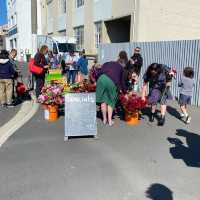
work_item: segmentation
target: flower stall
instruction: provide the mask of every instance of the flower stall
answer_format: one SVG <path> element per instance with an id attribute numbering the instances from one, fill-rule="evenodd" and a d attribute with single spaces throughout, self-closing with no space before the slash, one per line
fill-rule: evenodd
<path id="1" fill-rule="evenodd" d="M 42 89 L 41 94 L 38 98 L 38 102 L 42 104 L 44 108 L 45 118 L 46 119 L 50 121 L 56 121 L 58 118 L 58 106 L 64 104 L 64 98 L 63 94 L 64 90 L 63 86 L 56 84 L 58 85 L 45 85 Z"/>
<path id="2" fill-rule="evenodd" d="M 92 85 L 86 81 L 78 82 L 73 84 L 69 84 L 68 85 L 66 76 L 62 76 L 62 71 L 59 69 L 50 69 L 46 75 L 45 78 L 45 84 L 43 88 L 42 89 L 41 94 L 38 99 L 38 102 L 42 104 L 44 109 L 44 115 L 45 119 L 51 122 L 55 121 L 58 119 L 59 111 L 58 113 L 59 107 L 62 107 L 65 103 L 65 94 L 70 93 L 88 93 L 95 92 L 96 90 L 96 86 Z"/>

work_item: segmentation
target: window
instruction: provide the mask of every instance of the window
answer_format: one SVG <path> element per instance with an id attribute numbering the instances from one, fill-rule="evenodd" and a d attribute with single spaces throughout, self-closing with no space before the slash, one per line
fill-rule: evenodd
<path id="1" fill-rule="evenodd" d="M 14 24 L 14 18 L 15 17 L 11 16 L 11 26 L 15 25 Z"/>
<path id="2" fill-rule="evenodd" d="M 15 13 L 14 18 L 14 23 L 16 26 L 17 22 L 17 13 Z"/>
<path id="3" fill-rule="evenodd" d="M 100 43 L 102 43 L 102 22 L 96 22 L 95 25 L 95 47 L 98 48 Z"/>
<path id="4" fill-rule="evenodd" d="M 14 48 L 17 49 L 17 39 L 15 37 L 14 42 Z"/>
<path id="5" fill-rule="evenodd" d="M 84 0 L 76 0 L 76 6 L 77 8 L 83 6 L 84 4 Z"/>
<path id="6" fill-rule="evenodd" d="M 66 53 L 67 52 L 76 51 L 76 44 L 68 43 L 58 43 L 58 48 L 60 53 L 61 52 Z"/>
<path id="7" fill-rule="evenodd" d="M 82 26 L 74 28 L 75 37 L 77 41 L 77 50 L 79 50 L 83 49 L 84 43 L 84 26 Z"/>
<path id="8" fill-rule="evenodd" d="M 13 41 L 14 40 L 10 40 L 10 49 L 13 49 L 14 48 Z"/>
<path id="9" fill-rule="evenodd" d="M 3 45 L 3 40 L 0 36 L 0 47 L 4 46 Z"/>
<path id="10" fill-rule="evenodd" d="M 65 14 L 66 12 L 66 0 L 60 0 L 60 10 L 62 14 Z"/>
<path id="11" fill-rule="evenodd" d="M 53 43 L 53 54 L 58 54 L 57 46 L 56 43 Z"/>

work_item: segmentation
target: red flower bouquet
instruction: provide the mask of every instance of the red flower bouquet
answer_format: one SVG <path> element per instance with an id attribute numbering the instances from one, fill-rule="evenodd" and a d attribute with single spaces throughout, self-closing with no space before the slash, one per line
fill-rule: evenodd
<path id="1" fill-rule="evenodd" d="M 127 112 L 131 113 L 141 109 L 145 107 L 147 103 L 147 101 L 142 100 L 142 98 L 136 94 L 127 94 L 125 95 L 121 95 L 120 94 L 119 99 L 122 105 L 126 112 Z"/>

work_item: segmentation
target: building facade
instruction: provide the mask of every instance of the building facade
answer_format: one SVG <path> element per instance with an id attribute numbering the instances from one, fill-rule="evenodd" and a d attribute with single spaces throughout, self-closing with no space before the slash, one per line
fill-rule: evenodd
<path id="1" fill-rule="evenodd" d="M 41 15 L 42 33 L 43 35 L 58 36 L 66 36 L 66 18 L 67 0 L 42 0 L 40 1 L 41 5 Z"/>
<path id="2" fill-rule="evenodd" d="M 183 2 L 182 0 L 171 0 L 167 1 L 163 0 L 152 1 L 146 0 L 64 0 L 7 0 L 8 10 L 9 32 L 9 44 L 10 48 L 16 48 L 21 52 L 33 49 L 34 42 L 31 38 L 34 34 L 56 36 L 65 36 L 66 38 L 76 38 L 78 50 L 85 48 L 88 54 L 96 54 L 100 43 L 140 42 L 171 40 L 200 39 L 200 25 L 198 21 L 200 14 L 199 9 L 200 5 L 199 0 L 192 0 Z"/>
<path id="3" fill-rule="evenodd" d="M 7 31 L 7 25 L 2 25 L 4 26 L 0 26 L 0 51 L 4 49 L 6 49 L 6 37 L 8 32 Z"/>
<path id="4" fill-rule="evenodd" d="M 18 51 L 18 58 L 25 59 L 25 54 L 30 54 L 32 53 L 33 45 L 33 35 L 37 33 L 37 0 L 7 0 L 8 25 L 7 49 L 9 50 L 13 48 L 17 49 Z"/>
<path id="5" fill-rule="evenodd" d="M 158 0 L 154 1 L 144 0 L 137 0 L 137 8 L 138 12 L 136 16 L 137 18 L 137 23 L 135 24 L 136 30 L 136 41 L 162 41 L 185 40 L 189 40 L 200 39 L 200 25 L 199 20 L 200 14 L 199 10 L 200 10 L 200 0 L 181 1 L 183 0 Z"/>
<path id="6" fill-rule="evenodd" d="M 96 53 L 100 43 L 110 43 L 129 42 L 134 40 L 134 28 L 135 2 L 134 0 L 84 0 L 67 0 L 67 8 L 69 9 L 67 13 L 67 35 L 76 37 L 79 49 L 85 48 L 88 53 Z"/>
<path id="7" fill-rule="evenodd" d="M 135 12 L 135 0 L 124 0 L 123 2 L 120 0 L 42 0 L 42 12 L 43 28 L 42 33 L 54 36 L 66 36 L 66 38 L 71 38 L 75 37 L 77 42 L 77 46 L 79 50 L 84 49 L 90 54 L 97 53 L 97 50 L 100 43 L 119 42 L 128 42 L 134 40 L 134 28 L 133 23 Z"/>

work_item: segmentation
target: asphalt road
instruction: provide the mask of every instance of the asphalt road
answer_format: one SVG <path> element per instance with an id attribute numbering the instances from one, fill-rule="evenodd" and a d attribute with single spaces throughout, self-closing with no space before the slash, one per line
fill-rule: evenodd
<path id="1" fill-rule="evenodd" d="M 100 121 L 98 121 L 98 131 L 99 139 L 87 138 L 72 139 L 67 142 L 63 142 L 64 136 L 64 119 L 60 118 L 56 123 L 49 123 L 43 120 L 43 113 L 41 109 L 34 118 L 12 136 L 3 146 L 0 150 L 0 199 L 5 200 L 117 200 L 143 200 L 147 199 L 162 200 L 200 200 L 200 194 L 199 190 L 200 182 L 200 134 L 199 123 L 200 109 L 192 108 L 192 124 L 186 125 L 174 116 L 167 114 L 167 124 L 163 127 L 157 127 L 156 124 L 149 124 L 146 116 L 138 126 L 128 126 L 117 118 L 114 127 L 104 127 Z M 176 115 L 176 110 L 172 107 L 168 109 L 171 114 Z"/>
<path id="2" fill-rule="evenodd" d="M 6 123 L 15 115 L 16 115 L 16 114 L 19 110 L 20 109 L 20 105 L 17 106 L 13 108 L 6 108 L 0 107 L 0 127 L 4 125 Z"/>

